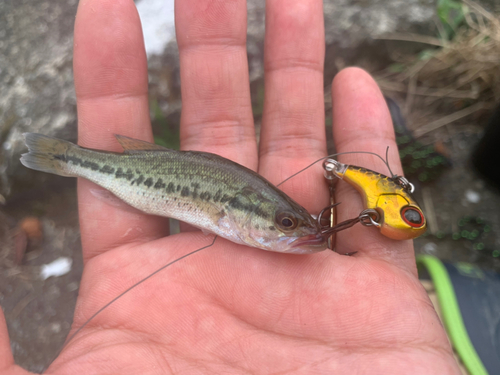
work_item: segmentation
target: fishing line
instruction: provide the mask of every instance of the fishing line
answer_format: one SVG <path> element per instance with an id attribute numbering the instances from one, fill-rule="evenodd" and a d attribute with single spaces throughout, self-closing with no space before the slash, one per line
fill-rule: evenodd
<path id="1" fill-rule="evenodd" d="M 332 158 L 336 156 L 350 154 L 368 154 L 376 156 L 386 165 L 392 178 L 396 177 L 395 176 L 392 172 L 389 165 L 388 160 L 388 155 L 389 147 L 387 147 L 386 152 L 386 160 L 383 159 L 380 155 L 373 152 L 362 151 L 358 151 L 344 152 L 334 154 L 323 157 L 315 161 L 309 165 L 292 175 L 287 178 L 275 186 L 277 186 L 278 187 L 299 174 L 311 167 L 315 164 L 319 162 L 328 158 Z"/>
<path id="2" fill-rule="evenodd" d="M 82 329 L 88 325 L 95 317 L 119 299 L 130 291 L 149 279 L 163 270 L 177 262 L 194 254 L 212 246 L 215 242 L 218 236 L 216 234 L 215 236 L 210 244 L 195 250 L 176 259 L 161 267 L 146 277 L 137 282 L 121 293 L 106 304 L 102 307 L 96 312 L 81 326 L 67 339 L 60 351 L 59 351 L 51 362 L 52 363 L 59 355 L 62 351 Z"/>
<path id="3" fill-rule="evenodd" d="M 386 151 L 386 161 L 385 163 L 387 166 L 391 175 L 391 178 L 394 178 L 398 176 L 394 175 L 390 167 L 388 162 L 388 158 L 389 146 L 387 146 Z"/>

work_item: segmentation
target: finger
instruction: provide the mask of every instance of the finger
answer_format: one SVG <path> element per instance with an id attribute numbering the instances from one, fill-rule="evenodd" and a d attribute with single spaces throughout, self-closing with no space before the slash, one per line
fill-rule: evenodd
<path id="1" fill-rule="evenodd" d="M 286 0 L 268 0 L 266 4 L 265 69 L 265 99 L 261 135 L 259 171 L 274 183 L 278 183 L 317 159 L 326 155 L 323 84 L 324 40 L 323 8 L 321 0 L 303 0 L 290 2 Z M 312 168 L 282 185 L 284 190 L 308 209 L 316 212 L 326 206 L 327 189 L 319 168 Z"/>
<path id="2" fill-rule="evenodd" d="M 7 370 L 12 370 L 12 366 L 14 365 L 14 361 L 10 345 L 8 332 L 7 327 L 2 309 L 0 307 L 0 372 L 7 373 Z"/>
<path id="3" fill-rule="evenodd" d="M 335 78 L 332 85 L 333 117 L 333 134 L 336 147 L 338 152 L 358 151 L 370 151 L 385 157 L 386 148 L 389 147 L 389 164 L 394 173 L 401 174 L 402 170 L 390 114 L 382 94 L 375 81 L 363 70 L 356 68 L 349 68 L 340 72 Z M 394 241 L 383 236 L 374 228 L 369 228 L 357 225 L 337 235 L 336 247 L 344 252 L 357 252 L 361 255 L 386 259 L 399 263 L 410 269 L 414 270 L 414 259 L 411 241 Z M 345 183 L 338 183 L 335 194 L 338 202 L 342 202 L 338 210 L 338 222 L 355 217 L 364 209 L 359 193 Z M 339 157 L 343 162 L 367 168 L 388 175 L 387 168 L 380 159 L 372 155 L 360 154 L 353 154 Z"/>
<path id="4" fill-rule="evenodd" d="M 88 0 L 80 2 L 76 18 L 74 46 L 74 70 L 79 122 L 79 144 L 85 147 L 114 151 L 122 151 L 114 137 L 115 133 L 152 142 L 152 135 L 150 126 L 147 93 L 147 63 L 143 43 L 140 21 L 133 0 Z M 168 225 L 166 220 L 140 213 L 136 211 L 117 208 L 94 196 L 91 189 L 98 189 L 94 184 L 81 179 L 78 186 L 80 223 L 84 255 L 85 259 L 126 242 L 140 241 L 165 235 Z"/>
<path id="5" fill-rule="evenodd" d="M 252 169 L 256 169 L 256 144 L 250 97 L 248 67 L 246 49 L 246 1 L 242 0 L 233 1 L 215 0 L 182 0 L 175 3 L 176 31 L 179 48 L 183 106 L 181 120 L 181 147 L 187 150 L 198 150 L 216 153 L 242 164 Z"/>

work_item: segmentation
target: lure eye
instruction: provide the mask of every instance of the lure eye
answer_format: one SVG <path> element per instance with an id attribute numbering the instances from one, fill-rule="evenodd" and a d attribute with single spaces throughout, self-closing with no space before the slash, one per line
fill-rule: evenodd
<path id="1" fill-rule="evenodd" d="M 408 207 L 404 207 L 401 212 L 401 215 L 404 221 L 409 225 L 416 228 L 421 227 L 424 223 L 424 217 L 421 211 L 413 207 L 409 206 Z"/>
<path id="2" fill-rule="evenodd" d="M 296 228 L 298 224 L 298 221 L 296 217 L 292 214 L 288 212 L 280 212 L 276 217 L 276 223 L 281 229 L 286 230 L 292 230 Z"/>

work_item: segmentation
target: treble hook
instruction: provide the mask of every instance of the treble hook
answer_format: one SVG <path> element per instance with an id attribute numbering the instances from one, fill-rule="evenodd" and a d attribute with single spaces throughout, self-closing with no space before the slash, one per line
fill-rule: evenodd
<path id="1" fill-rule="evenodd" d="M 415 187 L 409 180 L 402 176 L 398 176 L 396 175 L 391 179 L 394 181 L 399 185 L 407 192 L 411 194 L 415 191 Z"/>
<path id="2" fill-rule="evenodd" d="M 325 226 L 326 225 L 323 225 L 321 221 L 323 220 L 324 213 L 328 210 L 329 210 L 335 207 L 341 203 L 334 203 L 322 209 L 317 218 L 318 225 L 323 229 L 321 230 L 326 230 L 326 228 L 330 229 L 333 224 L 330 216 L 329 224 Z"/>
<path id="3" fill-rule="evenodd" d="M 374 226 L 379 227 L 380 225 L 379 221 L 380 217 L 379 213 L 373 209 L 366 209 L 361 212 L 356 218 L 350 219 L 344 221 L 331 227 L 323 227 L 321 233 L 325 236 L 350 228 L 356 224 L 360 223 L 365 226 Z M 321 213 L 324 213 L 324 211 L 331 207 L 331 205 L 322 210 Z M 338 203 L 332 206 L 335 206 L 340 203 Z"/>
<path id="4" fill-rule="evenodd" d="M 326 159 L 323 164 L 323 168 L 325 169 L 325 175 L 328 185 L 330 196 L 330 205 L 323 209 L 318 216 L 318 225 L 322 228 L 322 232 L 326 230 L 326 228 L 330 229 L 335 226 L 336 222 L 336 215 L 335 208 L 339 203 L 335 203 L 335 185 L 336 179 L 329 168 L 329 164 L 327 162 L 331 159 Z M 329 227 L 323 227 L 321 223 L 324 214 L 326 210 L 330 210 Z M 333 245 L 335 241 L 332 237 L 336 232 L 332 232 L 328 237 L 328 248 L 334 250 Z"/>
<path id="5" fill-rule="evenodd" d="M 380 227 L 380 215 L 377 210 L 371 209 L 365 209 L 357 217 L 350 219 L 346 220 L 338 224 L 329 227 L 323 226 L 321 230 L 321 235 L 329 238 L 336 233 L 350 228 L 356 224 L 360 223 L 365 226 L 373 226 Z M 341 203 L 336 203 L 338 204 L 331 205 L 323 209 L 318 217 L 318 221 L 320 224 L 321 217 L 324 213 L 327 210 L 334 207 Z M 357 252 L 347 253 L 344 255 L 352 255 Z"/>

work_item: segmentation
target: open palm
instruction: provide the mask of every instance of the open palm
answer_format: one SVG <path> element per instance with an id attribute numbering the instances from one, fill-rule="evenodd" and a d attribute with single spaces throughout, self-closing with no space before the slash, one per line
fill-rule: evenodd
<path id="1" fill-rule="evenodd" d="M 434 310 L 417 279 L 412 243 L 385 239 L 375 229 L 357 226 L 337 235 L 336 246 L 338 253 L 358 252 L 350 258 L 330 251 L 309 255 L 295 255 L 267 252 L 217 239 L 214 245 L 168 268 L 131 291 L 102 312 L 72 339 L 46 374 L 171 374 L 308 373 L 341 374 L 458 374 L 448 341 Z M 265 63 L 265 102 L 259 150 L 256 144 L 250 101 L 246 47 L 246 5 L 244 0 L 185 0 L 176 2 L 176 29 L 180 53 L 183 107 L 181 125 L 181 148 L 217 153 L 258 171 L 275 184 L 326 154 L 323 99 L 324 34 L 322 0 L 267 0 L 266 18 Z M 79 143 L 84 147 L 120 151 L 113 133 L 151 141 L 147 89 L 147 69 L 140 23 L 132 0 L 81 0 L 76 21 L 74 62 L 79 121 Z M 200 247 L 210 244 L 214 237 L 187 230 L 178 235 L 168 236 L 167 220 L 109 204 L 92 194 L 93 184 L 80 179 L 78 192 L 85 267 L 72 332 L 115 296 L 162 265 Z M 367 73 L 353 68 L 339 72 L 332 85 L 334 137 L 338 151 L 372 151 L 382 154 L 387 146 L 391 146 L 390 162 L 396 172 L 401 172 L 390 117 L 379 89 Z M 283 190 L 315 215 L 328 204 L 328 191 L 318 165 L 283 185 Z M 340 182 L 336 193 L 339 221 L 357 216 L 362 209 L 360 196 L 351 188 Z M 12 374 L 25 373 L 13 364 L 4 325 L 1 329 L 0 369 Z M 357 155 L 343 161 L 383 172 L 381 163 L 371 156 Z"/>

